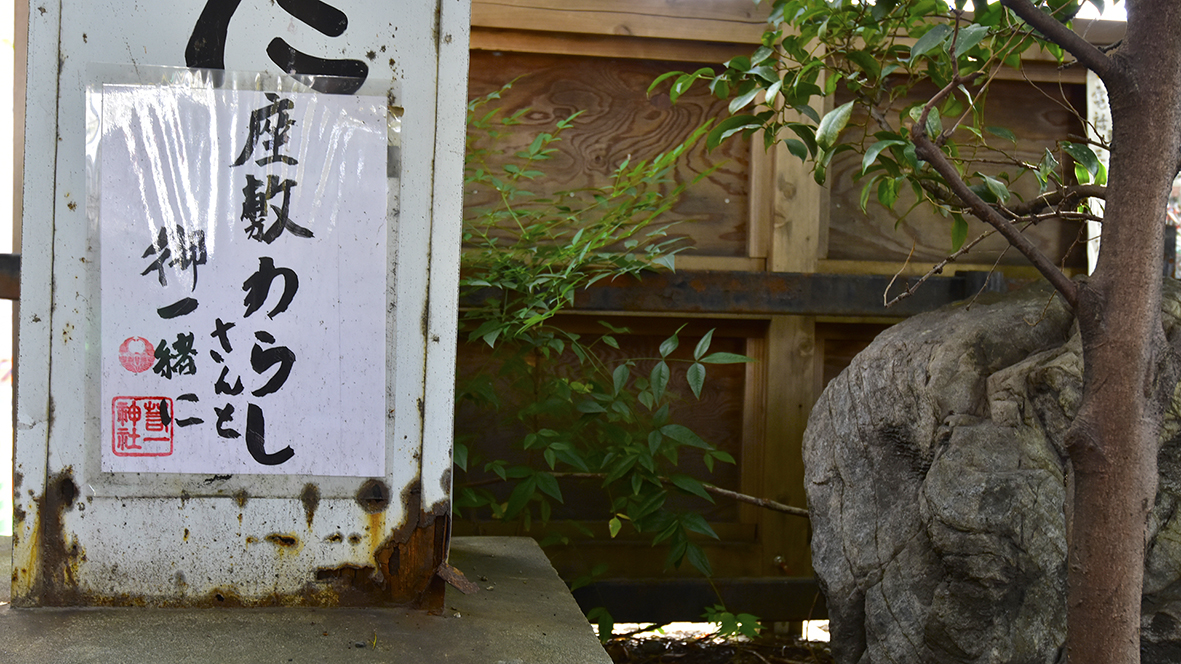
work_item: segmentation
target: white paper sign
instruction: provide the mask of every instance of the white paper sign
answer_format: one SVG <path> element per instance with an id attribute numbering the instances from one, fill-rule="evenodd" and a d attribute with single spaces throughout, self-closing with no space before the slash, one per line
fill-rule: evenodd
<path id="1" fill-rule="evenodd" d="M 102 93 L 99 222 L 101 267 L 102 467 L 106 472 L 384 476 L 386 439 L 387 171 L 386 99 L 372 97 L 200 89 L 160 86 L 105 85 Z"/>

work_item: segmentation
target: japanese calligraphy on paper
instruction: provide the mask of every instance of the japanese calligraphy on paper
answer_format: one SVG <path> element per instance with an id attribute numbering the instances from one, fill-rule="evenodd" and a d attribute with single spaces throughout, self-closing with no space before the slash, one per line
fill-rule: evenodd
<path id="1" fill-rule="evenodd" d="M 99 234 L 101 263 L 102 469 L 109 472 L 242 473 L 371 476 L 385 473 L 387 246 L 386 100 L 382 98 L 106 84 L 102 97 Z"/>

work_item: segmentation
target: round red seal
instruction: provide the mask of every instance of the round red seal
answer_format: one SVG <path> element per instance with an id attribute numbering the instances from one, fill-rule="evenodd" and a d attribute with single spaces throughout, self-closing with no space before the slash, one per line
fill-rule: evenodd
<path id="1" fill-rule="evenodd" d="M 124 368 L 134 373 L 141 373 L 153 367 L 155 347 L 146 339 L 141 337 L 130 337 L 123 342 L 119 348 L 119 360 Z"/>

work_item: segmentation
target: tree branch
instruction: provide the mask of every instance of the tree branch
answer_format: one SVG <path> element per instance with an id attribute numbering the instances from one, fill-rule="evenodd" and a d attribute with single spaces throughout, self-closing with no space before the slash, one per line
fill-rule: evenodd
<path id="1" fill-rule="evenodd" d="M 790 515 L 809 518 L 809 513 L 807 509 L 787 505 L 770 499 L 760 498 L 728 490 L 705 483 L 701 483 L 705 491 L 716 496 L 727 498 Z M 556 479 L 602 479 L 606 478 L 606 473 L 568 473 L 556 472 L 550 474 Z M 460 486 L 471 488 L 484 485 L 500 483 L 506 481 L 498 477 L 493 477 L 466 483 Z M 660 477 L 661 482 L 669 482 L 668 478 Z"/>
<path id="2" fill-rule="evenodd" d="M 964 244 L 961 249 L 948 256 L 930 269 L 920 278 L 916 282 L 909 284 L 905 290 L 894 298 L 884 302 L 884 306 L 888 308 L 901 301 L 913 295 L 921 285 L 934 276 L 941 273 L 948 264 L 955 261 L 962 255 L 966 253 L 979 243 L 996 232 L 995 228 L 986 231 L 971 241 Z M 889 289 L 900 274 L 900 271 L 893 278 L 883 294 L 884 300 L 888 295 Z"/>
<path id="3" fill-rule="evenodd" d="M 1007 209 L 1019 217 L 1033 214 L 1043 209 L 1055 207 L 1064 204 L 1070 208 L 1083 198 L 1106 198 L 1106 187 L 1101 185 L 1076 185 L 1061 188 L 1044 194 L 1021 204 Z"/>
<path id="4" fill-rule="evenodd" d="M 1108 78 L 1114 74 L 1116 68 L 1112 60 L 1101 50 L 1068 28 L 1051 15 L 1039 9 L 1029 0 L 1001 0 L 1001 4 L 1009 9 L 1049 40 L 1055 43 L 1071 54 L 1083 65 L 1094 72 L 1110 86 Z"/>
<path id="5" fill-rule="evenodd" d="M 925 129 L 926 113 L 911 129 L 911 138 L 916 147 L 916 155 L 921 159 L 928 162 L 942 177 L 952 191 L 971 211 L 973 215 L 992 226 L 1015 248 L 1023 254 L 1050 282 L 1072 308 L 1076 309 L 1078 294 L 1077 286 L 1025 236 L 1007 219 L 971 190 L 960 176 L 955 167 L 927 135 Z"/>
<path id="6" fill-rule="evenodd" d="M 760 498 L 724 489 L 708 484 L 702 484 L 707 492 L 717 496 L 729 498 L 741 502 L 795 516 L 809 518 L 809 513 L 807 509 L 789 506 L 769 499 Z"/>

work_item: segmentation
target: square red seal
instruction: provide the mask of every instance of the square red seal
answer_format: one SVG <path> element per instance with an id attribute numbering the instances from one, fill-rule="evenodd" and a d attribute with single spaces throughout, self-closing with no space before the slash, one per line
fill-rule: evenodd
<path id="1" fill-rule="evenodd" d="M 112 451 L 117 456 L 143 457 L 148 456 L 170 456 L 173 450 L 173 401 L 167 397 L 115 397 L 112 401 Z"/>

